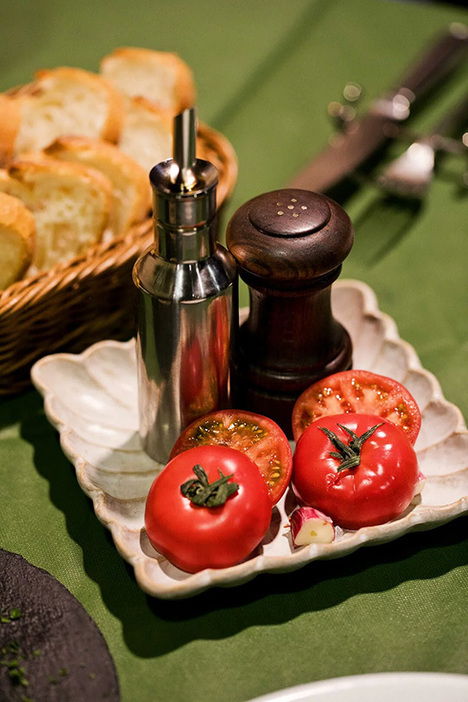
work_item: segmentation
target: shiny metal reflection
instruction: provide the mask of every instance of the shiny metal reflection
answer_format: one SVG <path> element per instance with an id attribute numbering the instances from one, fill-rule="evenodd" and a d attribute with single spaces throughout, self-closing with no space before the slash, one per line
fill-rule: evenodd
<path id="1" fill-rule="evenodd" d="M 191 421 L 208 412 L 228 405 L 230 389 L 230 368 L 237 328 L 237 277 L 234 259 L 216 240 L 217 227 L 216 200 L 217 172 L 212 164 L 193 158 L 195 121 L 193 111 L 187 110 L 175 119 L 174 157 L 152 168 L 150 176 L 154 191 L 155 243 L 136 262 L 132 277 L 139 293 L 137 346 L 140 422 L 140 429 L 145 451 L 158 462 L 165 463 L 178 435 Z"/>

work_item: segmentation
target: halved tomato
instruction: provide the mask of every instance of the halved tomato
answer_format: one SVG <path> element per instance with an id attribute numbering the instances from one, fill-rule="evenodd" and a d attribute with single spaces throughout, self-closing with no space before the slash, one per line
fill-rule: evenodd
<path id="1" fill-rule="evenodd" d="M 289 483 L 292 471 L 292 452 L 287 437 L 279 426 L 272 420 L 264 416 L 243 410 L 232 409 L 212 412 L 191 423 L 180 435 L 171 452 L 169 460 L 184 451 L 198 446 L 211 445 L 227 446 L 245 453 L 258 467 L 267 485 L 272 503 L 276 504 L 284 493 Z"/>
<path id="2" fill-rule="evenodd" d="M 419 433 L 421 424 L 421 413 L 415 400 L 408 390 L 396 380 L 366 370 L 348 370 L 331 375 L 313 384 L 301 394 L 294 406 L 292 416 L 292 427 L 294 439 L 297 441 L 307 426 L 317 419 L 326 416 L 347 413 L 371 414 L 385 418 L 403 429 L 411 443 L 414 444 Z"/>

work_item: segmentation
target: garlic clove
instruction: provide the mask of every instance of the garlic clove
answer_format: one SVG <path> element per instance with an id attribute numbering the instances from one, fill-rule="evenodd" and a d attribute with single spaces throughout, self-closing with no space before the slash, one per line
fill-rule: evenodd
<path id="1" fill-rule="evenodd" d="M 295 509 L 290 516 L 290 524 L 292 540 L 295 546 L 301 546 L 316 543 L 324 544 L 333 542 L 335 535 L 335 529 L 332 520 L 328 516 L 317 510 L 308 506 Z"/>

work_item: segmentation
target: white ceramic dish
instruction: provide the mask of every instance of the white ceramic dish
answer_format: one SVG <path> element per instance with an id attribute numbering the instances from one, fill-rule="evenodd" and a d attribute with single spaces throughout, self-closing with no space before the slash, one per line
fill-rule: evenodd
<path id="1" fill-rule="evenodd" d="M 387 524 L 340 533 L 333 543 L 293 549 L 289 536 L 284 498 L 275 509 L 270 530 L 261 545 L 249 559 L 233 567 L 190 574 L 178 570 L 152 548 L 144 531 L 144 508 L 146 495 L 155 476 L 162 466 L 154 463 L 142 450 L 138 432 L 137 389 L 134 342 L 105 341 L 96 344 L 79 355 L 57 354 L 42 358 L 32 369 L 32 381 L 44 397 L 46 416 L 59 432 L 63 451 L 75 467 L 79 484 L 93 502 L 97 517 L 110 530 L 119 553 L 134 567 L 136 579 L 143 590 L 157 597 L 174 599 L 193 595 L 213 586 L 232 586 L 249 580 L 259 573 L 293 571 L 314 560 L 344 556 L 362 546 L 390 541 L 410 531 L 431 529 L 468 511 L 468 433 L 460 411 L 444 399 L 439 385 L 434 376 L 422 368 L 414 349 L 399 337 L 394 321 L 379 311 L 374 293 L 368 286 L 356 281 L 339 281 L 333 286 L 332 299 L 334 314 L 347 328 L 353 341 L 354 367 L 369 370 L 392 377 L 405 384 L 419 404 L 423 418 L 421 430 L 416 446 L 420 467 L 427 479 L 422 496 L 402 517 Z"/>
<path id="2" fill-rule="evenodd" d="M 297 686 L 259 697 L 250 702 L 393 702 L 397 700 L 401 702 L 466 702 L 468 698 L 468 676 L 451 674 L 399 672 L 395 673 L 383 673 L 351 676 L 326 680 Z"/>

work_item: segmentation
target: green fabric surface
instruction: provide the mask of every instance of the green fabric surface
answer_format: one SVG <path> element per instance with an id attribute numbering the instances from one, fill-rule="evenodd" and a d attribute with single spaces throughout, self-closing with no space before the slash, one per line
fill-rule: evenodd
<path id="1" fill-rule="evenodd" d="M 109 533 L 97 520 L 91 503 L 78 486 L 73 469 L 61 451 L 57 434 L 46 420 L 40 396 L 34 391 L 0 401 L 0 546 L 18 553 L 55 576 L 79 599 L 101 629 L 116 663 L 124 702 L 172 700 L 239 702 L 285 687 L 336 676 L 385 671 L 440 671 L 468 674 L 468 516 L 436 529 L 408 535 L 390 544 L 362 549 L 344 558 L 314 563 L 292 574 L 262 575 L 241 587 L 213 590 L 177 603 L 147 597 L 136 584 L 131 567 L 118 555 Z M 289 0 L 164 2 L 84 0 L 74 5 L 51 0 L 1 3 L 3 34 L 0 50 L 0 90 L 30 80 L 36 68 L 66 64 L 96 70 L 100 57 L 117 46 L 130 45 L 177 51 L 193 68 L 198 87 L 199 118 L 228 135 L 239 157 L 239 182 L 225 215 L 225 221 L 244 200 L 282 185 L 324 145 L 333 130 L 326 113 L 327 103 L 340 97 L 344 83 L 354 79 L 365 86 L 364 105 L 390 85 L 428 40 L 453 20 L 468 22 L 468 12 L 453 7 L 367 0 Z M 468 325 L 467 321 L 468 197 L 457 187 L 465 164 L 460 158 L 444 158 L 429 196 L 418 212 L 384 198 L 374 185 L 366 184 L 345 204 L 356 228 L 356 242 L 342 276 L 363 280 L 375 289 L 381 309 L 393 317 L 403 338 L 413 344 L 424 366 L 438 376 L 444 395 L 468 415 Z M 427 110 L 416 119 L 415 128 L 423 128 L 467 88 L 467 66 L 444 85 Z M 393 145 L 388 158 L 402 149 Z"/>

